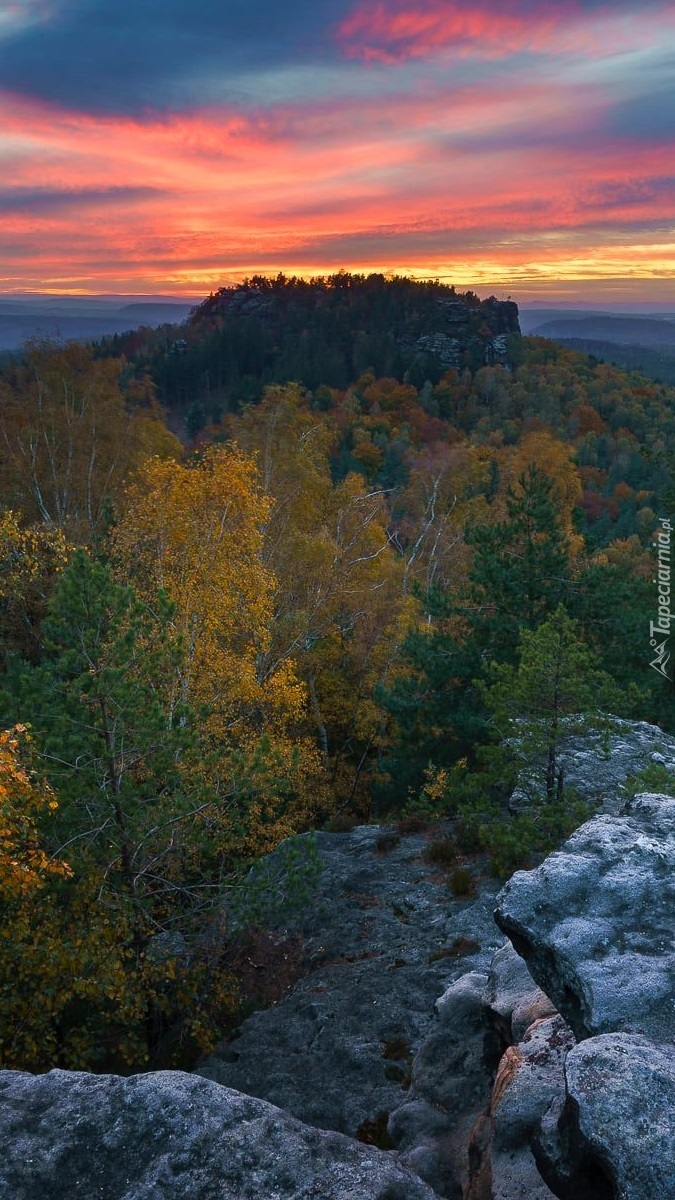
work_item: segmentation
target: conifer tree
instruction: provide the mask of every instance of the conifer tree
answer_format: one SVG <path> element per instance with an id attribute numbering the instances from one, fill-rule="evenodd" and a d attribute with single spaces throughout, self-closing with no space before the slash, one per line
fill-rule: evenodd
<path id="1" fill-rule="evenodd" d="M 570 565 L 567 541 L 558 513 L 553 484 L 536 466 L 530 466 L 519 478 L 516 486 L 508 489 L 505 519 L 476 525 L 467 535 L 467 541 L 474 546 L 474 559 L 470 570 L 467 602 L 463 609 L 470 633 L 490 659 L 513 661 L 519 633 L 522 628 L 533 629 L 567 598 L 570 582 Z"/>
<path id="2" fill-rule="evenodd" d="M 561 743 L 570 736 L 608 728 L 607 705 L 616 708 L 620 700 L 615 684 L 609 675 L 600 669 L 597 657 L 579 636 L 579 628 L 561 604 L 552 615 L 536 629 L 522 629 L 519 641 L 518 665 L 493 663 L 491 669 L 491 683 L 483 688 L 484 696 L 492 712 L 495 729 L 502 740 L 512 739 L 528 773 L 541 776 L 547 802 L 562 801 L 564 780 L 560 759 Z"/>
<path id="3" fill-rule="evenodd" d="M 381 766 L 390 779 L 382 786 L 385 797 L 399 802 L 421 786 L 427 766 L 446 767 L 465 755 L 472 761 L 479 743 L 488 738 L 488 713 L 479 684 L 491 662 L 515 662 L 520 630 L 533 629 L 557 608 L 569 590 L 570 570 L 566 539 L 557 514 L 553 485 L 536 467 L 530 467 L 507 494 L 505 519 L 477 524 L 466 538 L 475 549 L 465 597 L 457 601 L 435 588 L 423 598 L 428 621 L 410 631 L 402 647 L 403 671 L 393 686 L 379 693 L 379 701 L 394 719 L 394 737 Z"/>

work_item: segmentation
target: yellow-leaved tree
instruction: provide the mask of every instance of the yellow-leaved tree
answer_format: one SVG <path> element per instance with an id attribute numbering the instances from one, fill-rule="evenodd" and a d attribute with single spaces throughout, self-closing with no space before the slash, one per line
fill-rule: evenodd
<path id="1" fill-rule="evenodd" d="M 500 464 L 501 499 L 503 503 L 508 486 L 516 487 L 523 473 L 534 467 L 551 481 L 556 502 L 559 520 L 566 537 L 569 550 L 574 557 L 583 549 L 583 540 L 574 530 L 574 511 L 581 498 L 582 488 L 579 470 L 573 459 L 574 447 L 560 440 L 545 430 L 538 430 L 527 434 L 513 447 L 503 454 Z"/>
<path id="2" fill-rule="evenodd" d="M 369 805 L 368 773 L 377 752 L 384 714 L 374 700 L 375 688 L 387 675 L 411 605 L 402 590 L 402 565 L 392 546 L 385 492 L 369 486 L 360 474 L 351 473 L 337 484 L 331 478 L 330 452 L 336 438 L 332 418 L 311 408 L 299 385 L 269 386 L 260 404 L 229 420 L 229 428 L 239 444 L 258 457 L 265 494 L 274 500 L 265 523 L 262 547 L 263 560 L 274 576 L 272 636 L 260 661 L 264 674 L 271 677 L 290 661 L 305 684 L 309 700 L 309 730 L 320 751 L 327 788 L 325 803 L 331 811 L 348 805 L 365 813 Z"/>
<path id="3" fill-rule="evenodd" d="M 4 667 L 7 654 L 14 651 L 31 661 L 37 661 L 41 647 L 41 623 L 46 613 L 47 603 L 57 578 L 67 562 L 71 550 L 61 530 L 53 526 L 41 525 L 27 529 L 23 527 L 18 514 L 10 510 L 0 511 L 0 665 Z"/>
<path id="4" fill-rule="evenodd" d="M 70 875 L 70 869 L 65 863 L 51 859 L 40 846 L 36 817 L 45 809 L 53 812 L 59 806 L 51 790 L 45 785 L 40 786 L 19 760 L 20 738 L 26 736 L 25 727 L 18 725 L 11 729 L 0 732 L 0 899 L 4 905 L 20 901 L 43 887 L 49 877 Z"/>
<path id="5" fill-rule="evenodd" d="M 318 785 L 321 762 L 310 740 L 301 734 L 306 693 L 289 658 L 270 669 L 268 660 L 276 580 L 262 560 L 263 530 L 270 516 L 271 500 L 263 494 L 256 464 L 235 446 L 209 448 L 186 466 L 156 458 L 149 460 L 125 495 L 125 510 L 115 531 L 114 544 L 120 572 L 148 605 L 159 588 L 171 601 L 170 631 L 174 652 L 174 673 L 155 681 L 157 689 L 163 692 L 169 721 L 195 721 L 198 750 L 182 763 L 182 769 L 201 774 L 204 787 L 215 801 L 207 816 L 214 824 L 214 837 L 222 837 L 238 855 L 262 854 L 308 821 Z"/>
<path id="6" fill-rule="evenodd" d="M 138 1024 L 144 1012 L 136 996 L 129 993 L 126 980 L 124 943 L 113 923 L 97 914 L 95 888 L 82 888 L 63 858 L 49 855 L 44 847 L 46 831 L 59 806 L 52 790 L 30 769 L 30 737 L 22 725 L 0 732 L 0 908 L 2 912 L 0 968 L 0 1067 L 40 1070 L 56 1064 L 78 1067 L 91 1062 L 94 1037 L 74 1015 L 96 1000 L 95 1031 L 101 1033 L 100 1012 L 102 1003 L 115 1013 L 125 1039 L 129 1036 L 122 1026 L 134 1016 Z"/>

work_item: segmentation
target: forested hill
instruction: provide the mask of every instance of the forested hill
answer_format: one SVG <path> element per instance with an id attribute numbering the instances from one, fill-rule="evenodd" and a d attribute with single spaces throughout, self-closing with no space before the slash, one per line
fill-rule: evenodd
<path id="1" fill-rule="evenodd" d="M 106 341 L 108 350 L 148 363 L 165 405 L 171 408 L 183 406 L 203 394 L 227 407 L 259 399 L 265 384 L 295 380 L 312 389 L 322 385 L 344 389 L 366 370 L 422 386 L 426 380 L 436 383 L 449 368 L 476 370 L 489 364 L 511 365 L 517 357 L 520 334 L 517 305 L 511 301 L 481 300 L 472 292 L 459 293 L 451 286 L 377 274 L 367 276 L 344 273 L 308 281 L 279 275 L 274 279 L 256 276 L 237 287 L 222 288 L 199 305 L 179 332 L 146 330 Z"/>

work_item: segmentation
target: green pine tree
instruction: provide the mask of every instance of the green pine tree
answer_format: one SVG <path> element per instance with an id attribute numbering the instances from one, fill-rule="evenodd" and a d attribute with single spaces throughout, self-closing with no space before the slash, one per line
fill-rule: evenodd
<path id="1" fill-rule="evenodd" d="M 184 720 L 171 722 L 154 682 L 172 672 L 171 650 L 163 633 L 170 612 L 166 600 L 158 595 L 154 612 L 141 605 L 131 588 L 115 582 L 110 567 L 78 549 L 57 583 L 43 627 L 45 655 L 37 667 L 16 658 L 10 660 L 4 683 L 5 719 L 29 721 L 42 768 L 60 801 L 58 819 L 49 826 L 55 852 L 67 845 L 70 863 L 91 862 L 104 874 L 106 888 L 140 901 L 142 893 L 154 892 L 176 838 L 166 824 L 191 807 L 185 795 L 179 765 L 190 732 Z M 152 884 L 146 869 L 152 860 Z"/>
<path id="2" fill-rule="evenodd" d="M 527 775 L 540 775 L 547 802 L 563 801 L 563 772 L 560 762 L 560 751 L 564 739 L 594 730 L 605 730 L 610 727 L 607 708 L 615 710 L 621 703 L 621 697 L 611 677 L 599 667 L 597 657 L 579 636 L 579 629 L 561 604 L 552 615 L 535 630 L 523 629 L 519 641 L 519 656 L 517 664 L 491 664 L 491 682 L 483 687 L 484 698 L 492 712 L 494 727 L 500 738 L 515 743 L 518 756 L 524 761 Z"/>
<path id="3" fill-rule="evenodd" d="M 507 512 L 504 520 L 477 525 L 467 533 L 466 539 L 474 548 L 467 600 L 462 609 L 472 637 L 480 645 L 483 656 L 500 661 L 514 661 L 519 633 L 524 628 L 533 629 L 565 600 L 569 593 L 571 569 L 566 536 L 559 517 L 552 482 L 537 467 L 531 466 L 519 479 L 516 488 L 509 488 L 507 495 Z"/>

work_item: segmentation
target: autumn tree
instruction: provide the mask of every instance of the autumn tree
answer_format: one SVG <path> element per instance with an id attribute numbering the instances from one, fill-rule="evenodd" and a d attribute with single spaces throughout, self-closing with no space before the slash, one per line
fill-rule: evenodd
<path id="1" fill-rule="evenodd" d="M 14 652 L 36 662 L 41 652 L 41 624 L 46 612 L 48 600 L 71 551 L 61 530 L 52 526 L 38 525 L 32 528 L 23 527 L 17 514 L 9 510 L 0 513 L 0 669 L 4 670 L 7 653 Z"/>
<path id="2" fill-rule="evenodd" d="M 384 491 L 370 487 L 354 472 L 336 484 L 331 477 L 330 451 L 336 439 L 333 421 L 311 408 L 297 385 L 269 388 L 261 404 L 231 421 L 230 429 L 242 446 L 258 456 L 264 490 L 274 500 L 264 527 L 262 553 L 275 578 L 269 645 L 261 664 L 264 673 L 278 670 L 281 663 L 293 662 L 308 691 L 310 728 L 318 746 L 334 805 L 357 804 L 367 808 L 365 783 L 377 749 L 383 716 L 374 699 L 375 684 L 386 676 L 403 630 L 404 599 L 401 587 L 401 569 L 388 528 L 389 516 Z"/>
<path id="3" fill-rule="evenodd" d="M 170 673 L 173 659 L 164 630 L 172 609 L 159 595 L 152 610 L 140 602 L 129 586 L 114 581 L 110 567 L 78 549 L 57 583 L 43 626 L 44 654 L 36 666 L 12 656 L 4 683 L 4 704 L 14 713 L 22 713 L 31 720 L 42 766 L 62 802 L 51 832 L 79 860 L 81 851 L 103 869 L 108 887 L 121 887 L 132 899 L 140 895 L 145 884 L 144 866 L 152 858 L 155 883 L 162 874 L 150 831 L 159 821 L 169 791 L 171 813 L 179 815 L 176 759 L 180 752 L 179 721 L 174 729 L 151 677 Z"/>
<path id="4" fill-rule="evenodd" d="M 304 713 L 305 693 L 290 658 L 268 666 L 275 585 L 274 575 L 262 562 L 263 527 L 269 516 L 271 501 L 262 494 L 255 464 L 234 446 L 211 447 L 187 466 L 151 459 L 126 494 L 124 515 L 116 528 L 114 542 L 120 575 L 131 580 L 140 598 L 151 607 L 159 588 L 173 606 L 167 627 L 175 658 L 173 670 L 153 680 L 174 725 L 187 705 L 199 714 L 200 741 L 198 771 L 207 775 L 215 799 L 227 803 L 231 836 L 241 852 L 260 853 L 308 819 L 318 762 L 310 743 L 295 736 Z"/>
<path id="5" fill-rule="evenodd" d="M 3 905 L 11 904 L 39 891 L 51 877 L 64 877 L 70 873 L 66 864 L 50 856 L 41 845 L 37 819 L 45 813 L 52 817 L 59 804 L 49 786 L 40 783 L 22 760 L 22 742 L 27 743 L 27 732 L 25 726 L 17 725 L 0 733 L 0 898 Z"/>
<path id="6" fill-rule="evenodd" d="M 465 578 L 470 558 L 464 538 L 465 525 L 485 516 L 487 505 L 485 494 L 489 487 L 490 457 L 465 442 L 456 443 L 436 442 L 411 456 L 408 487 L 394 501 L 395 544 L 404 562 L 404 586 L 407 592 L 417 588 L 424 594 L 435 588 L 452 589 L 456 591 Z"/>
<path id="7" fill-rule="evenodd" d="M 212 960 L 206 926 L 216 920 L 214 905 L 233 876 L 232 862 L 212 834 L 217 815 L 216 800 L 197 773 L 180 770 L 194 732 L 184 711 L 171 724 L 163 696 L 151 681 L 171 672 L 174 654 L 165 633 L 171 608 L 161 595 L 150 612 L 127 586 L 114 581 L 109 567 L 78 549 L 58 581 L 43 625 L 45 653 L 38 666 L 10 658 L 1 702 L 6 711 L 22 711 L 32 719 L 35 764 L 52 786 L 45 786 L 47 813 L 27 814 L 18 826 L 16 797 L 26 806 L 32 799 L 27 777 L 14 774 L 10 832 L 19 830 L 32 858 L 10 846 L 24 881 L 48 864 L 68 861 L 68 880 L 50 880 L 37 899 L 32 888 L 7 934 L 5 961 L 13 966 L 5 994 L 9 1063 L 40 1068 L 51 1065 L 90 1066 L 110 1055 L 140 1066 L 153 1062 L 173 1021 L 179 1021 L 188 1040 L 192 1028 L 197 1045 L 210 1046 L 219 1020 L 205 997 L 218 995 L 226 1013 L 234 1003 L 231 973 Z M 191 966 L 181 974 L 176 956 L 152 952 L 157 936 L 178 937 Z"/>
<path id="8" fill-rule="evenodd" d="M 91 349 L 72 342 L 62 347 L 48 342 L 30 343 L 21 361 L 0 378 L 0 494 L 6 504 L 20 511 L 28 525 L 39 522 L 62 529 L 72 540 L 94 541 L 100 538 L 111 518 L 111 506 L 128 471 L 150 452 L 175 457 L 180 447 L 166 428 L 156 406 L 127 408 L 121 386 L 122 360 L 95 358 Z"/>
<path id="9" fill-rule="evenodd" d="M 557 518 L 568 542 L 568 549 L 575 554 L 581 550 L 583 542 L 574 529 L 574 515 L 582 495 L 582 487 L 578 468 L 573 459 L 573 447 L 544 430 L 527 434 L 501 459 L 500 472 L 502 485 L 508 496 L 508 488 L 518 490 L 519 480 L 534 470 L 545 476 L 550 484 L 550 493 L 555 502 Z"/>

